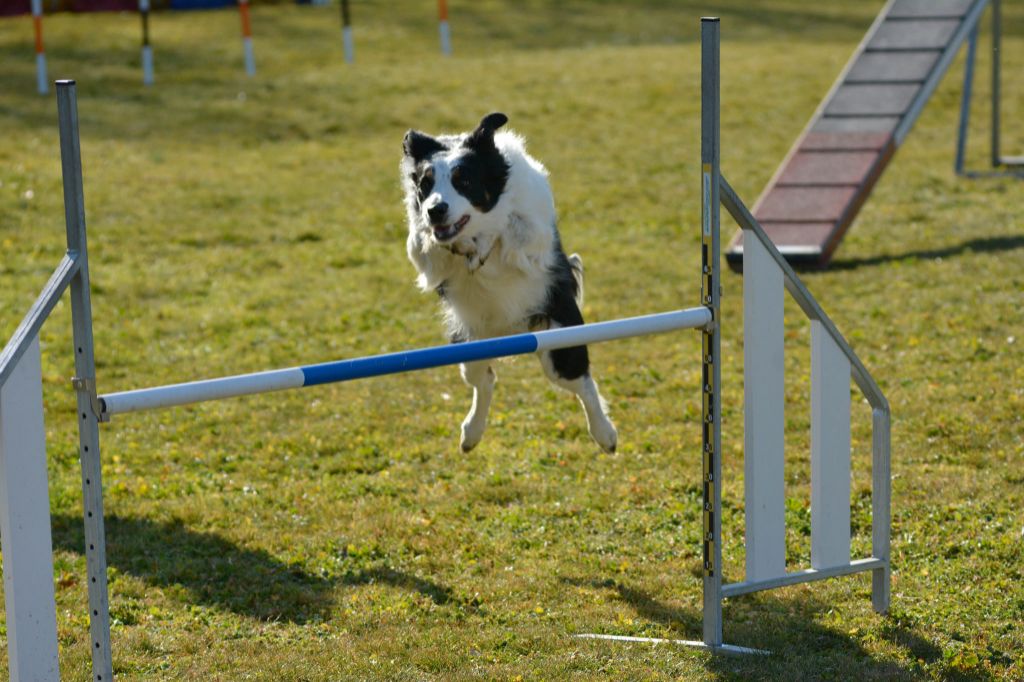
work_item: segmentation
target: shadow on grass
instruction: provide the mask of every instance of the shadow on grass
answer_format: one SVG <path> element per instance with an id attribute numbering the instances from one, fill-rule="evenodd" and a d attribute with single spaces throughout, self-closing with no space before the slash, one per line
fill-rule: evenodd
<path id="1" fill-rule="evenodd" d="M 833 260 L 828 269 L 837 270 L 847 270 L 882 265 L 888 263 L 909 260 L 929 260 L 959 256 L 965 253 L 995 253 L 1024 248 L 1024 235 L 1006 235 L 1002 236 L 979 238 L 968 240 L 957 245 L 942 248 L 913 250 L 902 253 L 861 258 L 843 259 Z"/>
<path id="2" fill-rule="evenodd" d="M 916 679 L 914 673 L 892 661 L 874 660 L 857 636 L 824 626 L 819 621 L 833 606 L 803 592 L 797 598 L 782 598 L 764 593 L 729 600 L 723 607 L 725 643 L 769 651 L 770 656 L 713 656 L 708 658 L 708 667 L 730 678 L 770 680 L 829 679 L 868 679 L 907 680 Z M 700 609 L 683 609 L 658 601 L 651 594 L 620 581 L 562 577 L 561 581 L 566 585 L 607 591 L 612 597 L 633 609 L 638 617 L 669 629 L 672 637 L 685 640 L 701 640 L 703 619 Z M 906 650 L 912 659 L 933 663 L 942 658 L 942 649 L 920 635 L 887 619 L 881 628 L 883 638 Z M 989 679 L 984 675 L 947 669 L 943 672 L 963 681 Z"/>
<path id="3" fill-rule="evenodd" d="M 330 580 L 309 573 L 302 568 L 282 562 L 263 550 L 247 549 L 214 533 L 191 530 L 178 520 L 162 521 L 109 515 L 105 520 L 108 564 L 120 571 L 159 587 L 178 586 L 187 592 L 186 599 L 265 621 L 279 620 L 300 623 L 327 616 L 331 608 L 333 584 Z M 53 517 L 53 540 L 55 548 L 82 553 L 84 548 L 83 520 L 74 514 Z"/>
<path id="4" fill-rule="evenodd" d="M 462 605 L 450 589 L 432 581 L 385 566 L 353 572 L 337 577 L 323 577 L 298 566 L 281 561 L 265 551 L 245 548 L 216 534 L 189 529 L 180 520 L 161 521 L 115 516 L 105 518 L 108 565 L 160 588 L 179 588 L 188 593 L 181 598 L 263 621 L 285 621 L 298 624 L 329 618 L 334 602 L 334 590 L 339 584 L 350 586 L 381 584 L 422 594 L 438 605 Z M 84 554 L 84 536 L 82 518 L 75 515 L 56 515 L 52 518 L 54 548 Z"/>
<path id="5" fill-rule="evenodd" d="M 451 589 L 429 580 L 393 569 L 389 567 L 379 567 L 371 569 L 358 571 L 346 574 L 340 581 L 347 585 L 354 586 L 381 583 L 417 592 L 429 598 L 437 605 L 441 606 L 454 603 L 460 603 L 453 595 Z"/>

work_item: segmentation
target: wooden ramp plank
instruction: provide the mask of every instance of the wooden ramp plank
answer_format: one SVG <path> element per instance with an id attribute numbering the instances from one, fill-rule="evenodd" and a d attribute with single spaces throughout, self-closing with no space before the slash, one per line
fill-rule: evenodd
<path id="1" fill-rule="evenodd" d="M 880 152 L 890 140 L 890 135 L 885 133 L 851 133 L 821 132 L 811 131 L 805 137 L 800 147 L 800 151 L 821 150 L 837 151 L 841 150 L 858 151 L 873 151 Z"/>
<path id="2" fill-rule="evenodd" d="M 755 217 L 760 221 L 803 222 L 838 222 L 856 193 L 856 187 L 783 187 L 775 186 L 755 212 Z"/>
<path id="3" fill-rule="evenodd" d="M 854 117 L 850 116 L 838 117 L 823 116 L 816 121 L 811 128 L 812 132 L 831 133 L 886 133 L 888 137 L 894 132 L 900 121 L 900 116 L 870 116 Z"/>
<path id="4" fill-rule="evenodd" d="M 867 45 L 867 50 L 907 50 L 944 49 L 961 22 L 957 19 L 907 21 L 901 20 L 888 20 L 883 23 Z"/>
<path id="5" fill-rule="evenodd" d="M 862 54 L 855 62 L 844 82 L 848 84 L 859 83 L 923 83 L 939 58 L 940 52 L 936 50 L 914 52 L 874 52 Z"/>
<path id="6" fill-rule="evenodd" d="M 777 186 L 801 185 L 806 186 L 839 185 L 859 185 L 865 181 L 878 156 L 878 150 L 870 151 L 801 151 L 794 155 L 777 182 Z"/>
<path id="7" fill-rule="evenodd" d="M 838 90 L 825 110 L 825 116 L 835 116 L 846 115 L 861 116 L 902 115 L 906 112 L 921 87 L 917 84 L 844 84 Z"/>
<path id="8" fill-rule="evenodd" d="M 896 0 L 887 16 L 891 18 L 935 18 L 939 17 L 952 18 L 961 18 L 968 12 L 974 0 Z"/>

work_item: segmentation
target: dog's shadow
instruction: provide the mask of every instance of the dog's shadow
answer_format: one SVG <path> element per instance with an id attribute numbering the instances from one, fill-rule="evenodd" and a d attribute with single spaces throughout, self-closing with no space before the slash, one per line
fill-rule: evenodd
<path id="1" fill-rule="evenodd" d="M 108 564 L 123 573 L 164 589 L 183 590 L 182 600 L 228 611 L 262 621 L 283 621 L 297 624 L 325 620 L 330 617 L 337 587 L 382 584 L 424 595 L 439 606 L 459 603 L 450 588 L 424 578 L 412 575 L 385 565 L 348 572 L 340 576 L 328 577 L 316 574 L 301 566 L 283 561 L 263 550 L 246 548 L 215 533 L 190 529 L 180 520 L 157 521 L 145 518 L 111 515 L 104 518 Z M 52 516 L 53 548 L 81 554 L 85 550 L 82 517 L 66 514 Z"/>

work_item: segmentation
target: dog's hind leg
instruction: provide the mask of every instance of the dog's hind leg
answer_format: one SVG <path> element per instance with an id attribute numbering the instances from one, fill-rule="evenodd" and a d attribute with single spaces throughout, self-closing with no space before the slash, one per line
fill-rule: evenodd
<path id="1" fill-rule="evenodd" d="M 542 366 L 547 377 L 556 385 L 574 393 L 583 407 L 587 418 L 589 432 L 596 442 L 607 452 L 614 453 L 617 445 L 617 432 L 607 413 L 607 406 L 599 391 L 596 383 L 589 371 L 589 360 L 586 346 L 569 348 L 539 353 Z"/>
<path id="2" fill-rule="evenodd" d="M 461 431 L 461 447 L 464 452 L 469 452 L 479 443 L 485 430 L 496 377 L 487 360 L 460 364 L 461 376 L 466 383 L 473 388 L 473 400 L 471 408 L 462 424 Z"/>

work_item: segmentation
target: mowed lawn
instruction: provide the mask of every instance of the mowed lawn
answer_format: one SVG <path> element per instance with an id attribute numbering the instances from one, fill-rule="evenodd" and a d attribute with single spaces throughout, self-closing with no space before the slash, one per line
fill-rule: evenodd
<path id="1" fill-rule="evenodd" d="M 489 430 L 477 451 L 461 454 L 457 434 L 471 395 L 453 368 L 119 417 L 101 430 L 115 674 L 122 680 L 1024 679 L 1024 186 L 1019 179 L 957 179 L 952 168 L 963 61 L 960 57 L 880 182 L 828 271 L 806 273 L 805 281 L 884 389 L 893 407 L 892 610 L 885 618 L 872 612 L 867 574 L 730 600 L 725 607 L 725 641 L 772 651 L 770 657 L 719 658 L 679 647 L 576 640 L 582 632 L 690 639 L 701 638 L 700 348 L 696 332 L 594 346 L 592 363 L 621 433 L 618 455 L 603 455 L 588 436 L 580 406 L 548 384 L 531 356 L 497 363 L 499 382 Z M 433 132 L 466 130 L 488 111 L 502 110 L 551 172 L 564 244 L 587 261 L 586 319 L 596 321 L 699 304 L 699 16 L 722 15 L 723 167 L 729 181 L 751 205 L 878 11 L 881 0 L 728 2 L 451 0 L 454 57 L 440 57 L 433 2 L 353 0 L 357 63 L 343 63 L 337 7 L 256 6 L 252 11 L 258 76 L 244 76 L 237 12 L 157 13 L 152 18 L 157 84 L 141 86 L 137 15 L 57 14 L 44 21 L 51 76 L 78 79 L 99 387 L 106 392 L 443 343 L 436 300 L 414 289 L 398 175 L 402 135 L 410 126 Z M 30 18 L 0 20 L 0 340 L 8 339 L 65 250 L 55 98 L 36 95 Z M 62 675 L 68 680 L 89 680 L 89 642 L 69 308 L 65 300 L 41 334 Z M 787 511 L 789 568 L 809 566 L 809 326 L 792 304 L 787 308 Z M 742 278 L 729 272 L 724 281 L 725 569 L 729 581 L 743 578 Z M 1024 154 L 1024 8 L 1005 2 L 1003 141 L 1006 153 Z M 854 393 L 852 515 L 855 554 L 870 553 L 870 411 Z M 987 160 L 988 22 L 979 62 L 969 164 L 980 169 Z M 0 668 L 6 674 L 6 630 Z"/>

